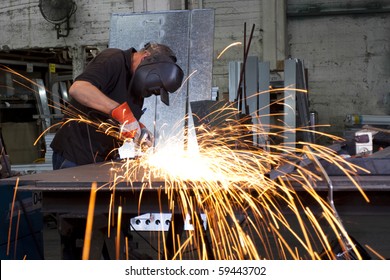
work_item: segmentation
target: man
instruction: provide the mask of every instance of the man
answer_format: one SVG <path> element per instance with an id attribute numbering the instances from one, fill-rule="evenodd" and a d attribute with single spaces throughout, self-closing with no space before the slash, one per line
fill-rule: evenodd
<path id="1" fill-rule="evenodd" d="M 51 144 L 53 151 L 53 169 L 60 169 L 109 160 L 117 158 L 116 149 L 120 147 L 124 140 L 131 138 L 136 142 L 143 138 L 142 133 L 150 134 L 139 121 L 142 115 L 144 98 L 154 95 L 160 95 L 163 102 L 169 105 L 168 92 L 175 92 L 181 85 L 184 73 L 176 63 L 176 56 L 170 48 L 162 44 L 148 43 L 141 50 L 137 51 L 133 48 L 126 50 L 108 48 L 97 55 L 87 66 L 84 72 L 77 77 L 68 91 L 72 99 L 67 107 L 63 123 L 57 132 Z M 69 217 L 60 217 L 61 254 L 63 259 L 80 259 L 82 254 L 76 240 L 83 239 L 85 231 L 85 219 Z M 114 121 L 117 123 L 119 133 L 115 136 L 106 134 L 104 129 L 98 129 L 99 123 Z M 95 227 L 101 230 L 94 230 L 94 235 L 102 237 L 106 231 L 107 224 L 105 215 L 99 215 L 100 225 Z M 93 224 L 96 224 L 97 216 Z M 99 258 L 98 255 L 91 258 Z M 94 253 L 99 254 L 98 250 Z"/>
<path id="2" fill-rule="evenodd" d="M 84 72 L 77 77 L 68 91 L 73 100 L 69 104 L 64 120 L 69 120 L 79 115 L 97 124 L 114 119 L 120 124 L 120 137 L 111 136 L 84 121 L 73 120 L 65 122 L 57 132 L 51 144 L 53 151 L 53 169 L 57 169 L 71 167 L 114 159 L 117 157 L 116 150 L 125 138 L 131 138 L 135 141 L 142 139 L 141 134 L 147 133 L 151 137 L 150 133 L 139 121 L 143 113 L 142 109 L 144 98 L 153 95 L 161 95 L 161 100 L 168 105 L 168 92 L 174 92 L 180 87 L 183 77 L 183 72 L 176 64 L 176 56 L 170 48 L 162 44 L 148 43 L 139 52 L 132 48 L 124 50 L 109 48 L 101 52 L 89 63 Z"/>

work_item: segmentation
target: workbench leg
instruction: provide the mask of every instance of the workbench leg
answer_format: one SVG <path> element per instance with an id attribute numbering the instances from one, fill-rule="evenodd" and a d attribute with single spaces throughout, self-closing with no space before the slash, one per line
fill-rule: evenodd
<path id="1" fill-rule="evenodd" d="M 180 246 L 180 241 L 184 228 L 184 222 L 183 215 L 181 214 L 173 214 L 171 220 L 167 236 L 166 247 L 166 255 L 169 260 L 171 260 Z"/>
<path id="2" fill-rule="evenodd" d="M 70 217 L 66 215 L 59 215 L 58 220 L 61 248 L 61 259 L 68 260 L 78 260 L 82 259 L 82 254 L 84 243 L 86 224 L 86 219 L 82 217 Z M 103 258 L 115 259 L 115 255 L 110 252 L 109 256 L 104 254 L 104 246 L 109 246 L 110 250 L 111 250 L 111 242 L 107 236 L 107 217 L 104 215 L 96 215 L 94 218 L 89 255 L 89 259 L 95 260 L 99 260 Z M 110 243 L 109 245 L 105 243 Z"/>
<path id="3" fill-rule="evenodd" d="M 206 251 L 208 261 L 209 260 L 215 260 L 211 244 L 207 235 L 207 232 L 203 225 L 203 223 L 202 222 L 200 223 L 195 223 L 194 227 L 195 233 L 195 238 L 197 238 L 199 242 L 204 244 Z M 202 221 L 202 219 L 200 214 L 196 214 L 198 215 L 198 220 L 201 221 Z"/>
<path id="4" fill-rule="evenodd" d="M 184 230 L 184 220 L 182 214 L 173 214 L 170 226 L 168 231 L 166 245 L 167 257 L 170 261 L 174 257 L 181 244 L 180 242 L 182 234 Z M 202 223 L 200 224 L 196 223 L 194 226 L 194 230 L 195 236 L 194 236 L 199 244 L 204 244 L 206 251 L 207 255 L 207 259 L 212 260 L 214 259 L 214 256 L 211 244 Z M 201 222 L 201 217 L 200 213 L 198 218 Z"/>
<path id="5" fill-rule="evenodd" d="M 60 236 L 61 250 L 61 259 L 66 260 L 76 260 L 81 259 L 83 239 L 84 239 L 85 225 L 85 219 L 64 217 L 60 215 L 58 218 L 59 219 L 58 224 L 58 228 Z"/>

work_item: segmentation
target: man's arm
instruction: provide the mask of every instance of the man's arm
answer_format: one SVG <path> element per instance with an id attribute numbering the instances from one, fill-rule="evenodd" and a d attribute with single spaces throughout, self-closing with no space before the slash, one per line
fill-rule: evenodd
<path id="1" fill-rule="evenodd" d="M 69 94 L 76 100 L 83 105 L 88 107 L 99 111 L 111 116 L 121 124 L 120 133 L 123 137 L 128 138 L 136 138 L 138 139 L 141 133 L 141 129 L 139 124 L 137 120 L 134 116 L 130 108 L 126 102 L 120 104 L 113 100 L 108 97 L 103 93 L 96 87 L 89 82 L 85 81 L 75 81 L 72 85 L 69 90 Z"/>
<path id="2" fill-rule="evenodd" d="M 89 82 L 85 81 L 75 81 L 70 88 L 69 91 L 70 96 L 76 100 L 81 104 L 101 112 L 109 115 L 113 109 L 119 106 L 119 103 L 109 98 L 96 87 Z"/>

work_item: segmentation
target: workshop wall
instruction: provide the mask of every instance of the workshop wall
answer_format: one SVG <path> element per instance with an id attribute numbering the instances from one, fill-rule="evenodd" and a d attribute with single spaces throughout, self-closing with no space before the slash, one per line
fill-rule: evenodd
<path id="1" fill-rule="evenodd" d="M 49 47 L 70 46 L 74 63 L 75 74 L 79 73 L 84 66 L 83 61 L 83 46 L 97 46 L 101 48 L 105 47 L 108 42 L 111 13 L 134 12 L 134 0 L 123 1 L 113 0 L 105 2 L 84 0 L 77 1 L 77 10 L 70 20 L 71 31 L 68 37 L 57 39 L 57 34 L 53 24 L 49 23 L 42 17 L 38 5 L 38 1 L 32 2 L 28 0 L 5 0 L 0 11 L 0 24 L 5 27 L 0 32 L 0 50 L 33 48 L 38 47 Z M 261 10 L 261 0 L 253 0 L 237 1 L 229 0 L 221 1 L 217 0 L 207 1 L 189 1 L 188 8 L 210 8 L 215 9 L 216 22 L 215 27 L 215 45 L 214 78 L 213 85 L 220 87 L 220 92 L 226 92 L 228 88 L 228 60 L 241 60 L 243 55 L 242 46 L 232 48 L 223 55 L 220 59 L 216 59 L 218 55 L 228 44 L 239 41 L 243 42 L 244 28 L 244 22 L 247 22 L 247 38 L 254 23 L 256 26 L 251 47 L 251 55 L 261 55 L 261 34 L 260 30 Z M 172 7 L 181 6 L 171 4 Z"/>
<path id="2" fill-rule="evenodd" d="M 86 46 L 96 46 L 103 48 L 107 46 L 108 42 L 110 21 L 111 13 L 129 12 L 133 12 L 133 0 L 126 0 L 96 1 L 84 0 L 76 1 L 77 9 L 70 19 L 70 31 L 69 36 L 57 38 L 57 33 L 55 29 L 55 25 L 45 20 L 42 15 L 39 8 L 39 1 L 19 0 L 3 0 L 0 12 L 0 23 L 2 27 L 0 35 L 0 50 L 37 48 L 48 47 L 63 47 L 70 46 L 70 53 L 69 55 L 73 57 L 75 74 L 79 73 L 84 68 L 83 58 L 83 48 Z M 60 25 L 64 29 L 65 25 Z"/>
<path id="3" fill-rule="evenodd" d="M 333 125 L 328 131 L 335 134 L 342 134 L 345 115 L 350 113 L 371 114 L 390 114 L 389 65 L 389 12 L 374 12 L 378 4 L 387 9 L 386 1 L 355 0 L 351 1 L 313 0 L 287 0 L 288 48 L 286 57 L 290 56 L 304 60 L 305 65 L 308 69 L 309 94 L 311 109 L 318 111 L 320 123 Z M 133 0 L 123 1 L 119 0 L 103 1 L 77 0 L 77 12 L 70 19 L 71 30 L 68 37 L 58 39 L 53 25 L 45 20 L 40 13 L 38 5 L 39 1 L 21 0 L 2 0 L 0 12 L 0 23 L 2 27 L 0 34 L 0 50 L 66 46 L 70 47 L 76 74 L 83 69 L 83 46 L 98 46 L 104 48 L 108 44 L 110 16 L 112 12 L 132 12 L 134 8 Z M 263 26 L 262 22 L 263 8 L 263 0 L 245 0 L 241 1 L 225 0 L 186 1 L 188 8 L 215 8 L 215 25 L 213 86 L 218 86 L 221 93 L 228 91 L 228 62 L 232 60 L 241 60 L 243 55 L 242 46 L 235 46 L 228 50 L 220 59 L 216 59 L 219 53 L 230 43 L 243 40 L 244 23 L 246 22 L 248 38 L 253 23 L 256 27 L 249 55 L 257 55 L 260 59 L 268 43 L 263 41 Z M 336 7 L 341 10 L 354 6 L 371 9 L 368 13 L 315 14 L 307 16 L 298 13 L 305 9 L 312 11 Z"/>
<path id="4" fill-rule="evenodd" d="M 215 24 L 214 47 L 213 83 L 213 86 L 218 86 L 220 93 L 228 92 L 228 67 L 229 61 L 243 61 L 243 45 L 234 46 L 229 49 L 218 59 L 219 54 L 229 45 L 236 42 L 244 42 L 244 25 L 246 22 L 246 36 L 248 41 L 253 24 L 255 24 L 255 27 L 251 43 L 249 55 L 262 57 L 262 39 L 261 24 L 262 16 L 261 5 L 262 1 L 257 0 L 233 1 L 207 0 L 203 2 L 203 8 L 210 8 L 215 9 Z"/>
<path id="5" fill-rule="evenodd" d="M 343 136 L 345 127 L 344 121 L 347 114 L 364 114 L 379 115 L 390 114 L 390 67 L 388 62 L 390 54 L 389 22 L 390 12 L 389 1 L 356 0 L 352 1 L 296 0 L 287 0 L 287 46 L 286 56 L 303 60 L 308 72 L 308 78 L 310 110 L 318 112 L 319 123 L 332 126 L 319 129 L 325 132 L 337 135 Z M 204 8 L 215 8 L 216 17 L 214 46 L 215 58 L 224 47 L 236 41 L 243 41 L 243 23 L 247 22 L 247 37 L 252 24 L 256 24 L 253 40 L 249 55 L 258 55 L 261 61 L 264 49 L 274 44 L 263 40 L 264 31 L 267 31 L 262 19 L 264 14 L 262 1 L 228 1 L 206 0 L 202 2 Z M 213 79 L 214 85 L 219 87 L 221 93 L 228 91 L 227 67 L 229 60 L 242 60 L 242 46 L 230 48 L 220 59 L 214 59 Z M 311 12 L 310 16 L 304 13 L 305 10 Z"/>
<path id="6" fill-rule="evenodd" d="M 342 134 L 346 114 L 366 114 L 377 115 L 390 114 L 390 68 L 389 64 L 390 52 L 390 24 L 390 10 L 389 1 L 321 1 L 289 0 L 288 5 L 288 31 L 289 55 L 303 59 L 308 70 L 309 95 L 311 108 L 318 112 L 320 123 L 333 125 L 328 131 L 334 134 Z"/>
<path id="7" fill-rule="evenodd" d="M 57 35 L 54 25 L 46 21 L 41 14 L 38 5 L 40 1 L 18 0 L 3 0 L 1 5 L 0 14 L 0 22 L 2 27 L 1 36 L 1 50 L 40 47 L 71 46 L 84 45 L 107 44 L 108 40 L 108 36 L 110 16 L 112 12 L 131 12 L 133 8 L 133 0 L 122 1 L 118 0 L 104 1 L 91 1 L 87 0 L 77 1 L 77 10 L 74 15 L 70 18 L 70 25 L 72 29 L 68 37 L 57 39 Z"/>

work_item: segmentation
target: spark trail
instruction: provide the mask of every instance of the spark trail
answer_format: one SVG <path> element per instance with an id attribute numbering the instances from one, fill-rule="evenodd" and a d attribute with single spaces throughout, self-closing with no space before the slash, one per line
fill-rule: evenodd
<path id="1" fill-rule="evenodd" d="M 108 182 L 114 195 L 116 185 L 124 181 L 129 183 L 129 189 L 141 170 L 144 175 L 142 179 L 144 188 L 151 187 L 150 177 L 163 177 L 164 184 L 161 189 L 170 198 L 171 211 L 175 214 L 179 210 L 183 217 L 190 216 L 195 230 L 189 231 L 183 236 L 173 236 L 177 244 L 173 259 L 193 258 L 198 259 L 308 259 L 337 258 L 331 249 L 330 239 L 337 239 L 342 248 L 347 248 L 350 242 L 348 235 L 326 199 L 318 193 L 317 188 L 322 179 L 320 175 L 311 169 L 298 163 L 313 156 L 339 166 L 362 194 L 366 198 L 353 176 L 360 168 L 351 164 L 328 148 L 311 143 L 294 143 L 294 147 L 272 143 L 265 146 L 253 145 L 252 136 L 282 138 L 286 129 L 297 132 L 309 130 L 306 128 L 287 128 L 283 125 L 268 127 L 250 122 L 237 116 L 237 112 L 229 105 L 215 111 L 208 118 L 224 118 L 223 125 L 217 127 L 199 126 L 196 131 L 198 146 L 195 150 L 184 150 L 177 149 L 181 137 L 171 136 L 136 160 L 123 160 L 120 170 L 113 168 L 113 181 Z M 55 125 L 62 125 L 68 122 L 84 122 L 107 134 L 120 138 L 121 134 L 117 127 L 111 124 L 94 120 L 66 104 L 53 104 L 59 107 L 71 117 L 64 122 Z M 269 172 L 287 164 L 294 166 L 294 172 L 282 174 L 274 179 L 270 179 Z M 201 213 L 207 216 L 207 230 L 203 230 L 203 221 L 199 218 Z M 167 257 L 164 253 L 167 240 L 163 236 L 160 256 Z M 340 138 L 315 131 L 322 136 L 339 142 Z M 358 251 L 351 248 L 357 258 L 361 258 Z M 110 212 L 114 205 L 106 205 Z M 310 201 L 310 206 L 306 204 L 308 196 Z M 6 71 L 16 74 L 6 67 Z"/>
<path id="2" fill-rule="evenodd" d="M 331 251 L 328 238 L 333 237 L 339 239 L 343 248 L 348 247 L 348 235 L 327 201 L 316 191 L 317 185 L 323 178 L 313 170 L 299 165 L 300 161 L 313 156 L 338 165 L 359 189 L 359 185 L 354 180 L 352 174 L 360 168 L 352 165 L 330 149 L 311 143 L 299 143 L 293 148 L 275 144 L 271 149 L 255 148 L 247 136 L 256 131 L 261 134 L 264 129 L 237 119 L 230 106 L 221 109 L 216 115 L 227 119 L 226 124 L 219 128 L 202 127 L 198 128 L 198 151 L 178 151 L 174 136 L 135 162 L 127 161 L 123 164 L 122 170 L 126 170 L 124 179 L 131 183 L 141 167 L 144 173 L 143 182 L 148 183 L 149 178 L 159 176 L 165 180 L 164 191 L 172 201 L 172 212 L 178 207 L 185 218 L 189 214 L 197 232 L 190 232 L 178 242 L 182 245 L 176 254 L 176 258 L 183 258 L 187 251 L 198 251 L 196 258 L 205 259 L 212 257 L 218 259 L 308 259 L 335 258 Z M 272 181 L 268 175 L 271 170 L 286 164 L 293 164 L 296 170 L 290 174 L 285 174 Z M 305 194 L 310 196 L 315 209 L 308 208 L 297 189 L 304 190 Z M 199 213 L 207 214 L 208 232 L 201 230 L 203 221 L 199 219 Z M 359 251 L 354 252 L 359 258 Z"/>

